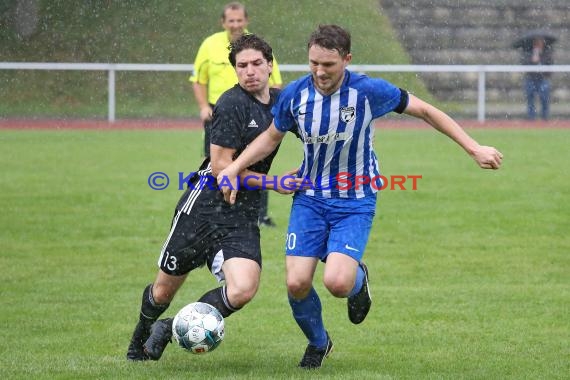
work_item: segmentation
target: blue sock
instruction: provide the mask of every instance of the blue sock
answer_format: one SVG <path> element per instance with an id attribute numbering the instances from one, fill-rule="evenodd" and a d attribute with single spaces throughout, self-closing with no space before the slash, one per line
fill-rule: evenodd
<path id="1" fill-rule="evenodd" d="M 308 295 L 305 299 L 299 300 L 293 299 L 289 294 L 289 302 L 293 312 L 293 316 L 299 326 L 309 341 L 310 344 L 318 348 L 322 348 L 326 346 L 327 342 L 327 336 L 322 319 L 322 307 L 319 297 L 314 288 L 311 289 Z"/>
<path id="2" fill-rule="evenodd" d="M 358 293 L 361 289 L 362 288 L 365 276 L 365 273 L 362 267 L 359 265 L 357 268 L 356 278 L 355 280 L 355 284 L 348 296 L 352 296 Z"/>

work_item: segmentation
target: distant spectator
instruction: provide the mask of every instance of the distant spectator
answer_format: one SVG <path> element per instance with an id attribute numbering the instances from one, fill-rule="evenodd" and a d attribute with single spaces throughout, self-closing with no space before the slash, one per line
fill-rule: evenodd
<path id="1" fill-rule="evenodd" d="M 537 95 L 541 105 L 541 118 L 546 121 L 549 117 L 550 93 L 551 87 L 550 78 L 551 72 L 526 72 L 524 79 L 524 88 L 527 100 L 527 119 L 534 120 L 537 116 L 537 109 L 535 104 Z M 547 43 L 544 37 L 538 36 L 532 39 L 532 44 L 530 49 L 523 49 L 522 64 L 527 65 L 553 65 L 552 45 Z"/>

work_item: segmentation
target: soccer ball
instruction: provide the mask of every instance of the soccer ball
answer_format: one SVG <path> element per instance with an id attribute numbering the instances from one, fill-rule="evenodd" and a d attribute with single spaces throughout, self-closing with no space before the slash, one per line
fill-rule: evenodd
<path id="1" fill-rule="evenodd" d="M 209 304 L 200 302 L 194 302 L 183 307 L 175 316 L 173 322 L 173 336 L 180 346 L 192 353 L 197 354 L 209 352 L 217 348 L 224 338 L 224 318 L 217 309 Z"/>

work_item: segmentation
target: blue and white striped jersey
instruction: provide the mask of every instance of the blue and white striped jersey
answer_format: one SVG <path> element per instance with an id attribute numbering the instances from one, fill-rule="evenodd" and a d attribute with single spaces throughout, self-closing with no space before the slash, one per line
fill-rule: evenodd
<path id="1" fill-rule="evenodd" d="M 272 111 L 276 128 L 284 132 L 297 129 L 304 143 L 304 157 L 299 173 L 300 178 L 309 178 L 314 187 L 304 191 L 306 195 L 328 198 L 361 198 L 373 194 L 382 187 L 377 157 L 373 149 L 374 133 L 373 120 L 393 111 L 400 113 L 406 108 L 408 100 L 407 92 L 382 79 L 373 78 L 346 70 L 342 85 L 336 92 L 328 96 L 321 95 L 314 87 L 311 75 L 305 76 L 287 86 L 281 93 Z"/>

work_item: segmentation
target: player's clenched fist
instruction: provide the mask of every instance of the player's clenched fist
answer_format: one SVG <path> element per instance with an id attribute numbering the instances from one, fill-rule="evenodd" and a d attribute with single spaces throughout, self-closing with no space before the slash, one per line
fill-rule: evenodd
<path id="1" fill-rule="evenodd" d="M 239 186 L 238 181 L 238 174 L 231 170 L 231 165 L 223 170 L 218 174 L 217 179 L 218 186 L 224 197 L 225 201 L 231 204 L 235 204 L 236 199 Z"/>
<path id="2" fill-rule="evenodd" d="M 488 169 L 499 169 L 502 163 L 503 155 L 500 151 L 493 147 L 487 146 L 479 146 L 472 154 L 473 158 L 481 168 Z"/>

